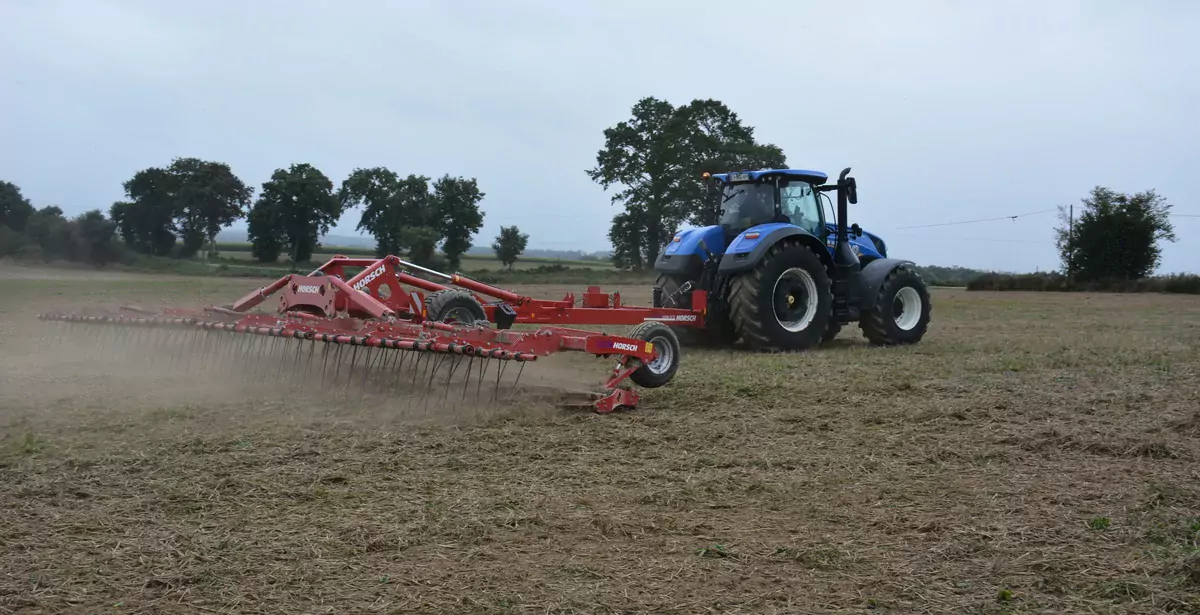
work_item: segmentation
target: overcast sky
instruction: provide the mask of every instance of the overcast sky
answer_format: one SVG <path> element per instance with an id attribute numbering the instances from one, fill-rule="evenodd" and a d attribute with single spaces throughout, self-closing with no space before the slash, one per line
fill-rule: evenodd
<path id="1" fill-rule="evenodd" d="M 1156 188 L 1183 214 L 1200 215 L 1200 39 L 1194 36 L 1200 3 L 1181 1 L 908 2 L 460 1 L 108 1 L 0 0 L 0 178 L 18 184 L 35 205 L 57 204 L 70 213 L 108 206 L 122 197 L 121 183 L 138 170 L 185 155 L 224 161 L 256 189 L 277 167 L 312 162 L 338 185 L 354 167 L 386 166 L 401 174 L 476 176 L 484 192 L 485 227 L 474 242 L 488 245 L 501 224 L 516 224 L 531 235 L 530 247 L 607 250 L 606 230 L 616 208 L 583 171 L 593 165 L 605 128 L 625 118 L 639 97 L 653 95 L 681 105 L 695 98 L 719 98 L 753 126 L 759 139 L 782 146 L 791 166 L 835 173 L 851 165 L 861 190 L 851 218 L 887 239 L 891 253 L 922 263 L 1013 270 L 1054 269 L 1053 212 L 1007 221 L 918 229 L 902 227 L 1020 214 L 1076 202 L 1097 184 L 1128 192 Z M 1162 270 L 1200 272 L 1200 217 L 1175 219 L 1179 243 L 1166 245 Z M 350 211 L 333 232 L 352 235 L 360 212 Z"/>

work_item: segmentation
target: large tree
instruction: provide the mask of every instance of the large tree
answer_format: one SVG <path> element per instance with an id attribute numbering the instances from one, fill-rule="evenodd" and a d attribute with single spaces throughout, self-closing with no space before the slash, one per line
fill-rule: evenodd
<path id="1" fill-rule="evenodd" d="M 451 265 L 458 266 L 461 255 L 470 247 L 470 238 L 482 225 L 483 215 L 478 205 L 484 196 L 479 190 L 475 179 L 454 178 L 447 175 L 430 185 L 430 178 L 422 175 L 410 175 L 401 180 L 395 172 L 382 167 L 355 169 L 342 184 L 337 196 L 343 207 L 364 207 L 357 229 L 366 231 L 375 237 L 377 255 L 407 253 L 410 259 L 422 265 L 430 265 L 437 247 L 441 243 Z"/>
<path id="2" fill-rule="evenodd" d="M 224 228 L 245 216 L 253 195 L 253 188 L 246 185 L 235 175 L 228 164 L 191 158 L 180 158 L 174 160 L 168 170 L 174 181 L 175 222 L 183 241 L 183 256 L 190 256 L 199 251 L 203 245 L 208 244 L 211 255 L 216 253 L 216 235 Z"/>
<path id="3" fill-rule="evenodd" d="M 461 257 L 471 246 L 471 237 L 479 231 L 483 224 L 484 215 L 478 206 L 486 194 L 479 190 L 476 180 L 446 175 L 434 183 L 433 188 L 434 209 L 436 213 L 436 227 L 442 239 L 442 249 L 450 266 L 456 269 L 459 265 Z"/>
<path id="4" fill-rule="evenodd" d="M 128 201 L 115 203 L 110 209 L 110 216 L 117 225 L 121 237 L 129 247 L 139 252 L 161 256 L 169 255 L 177 240 L 175 221 L 176 207 L 175 193 L 176 177 L 163 168 L 149 168 L 138 172 L 123 184 Z"/>
<path id="5" fill-rule="evenodd" d="M 277 169 L 262 186 L 262 190 L 248 217 L 248 232 L 254 256 L 264 263 L 278 257 L 281 251 L 289 256 L 293 264 L 309 261 L 318 244 L 319 238 L 325 235 L 344 211 L 333 191 L 333 183 L 319 170 L 307 163 L 297 163 L 286 169 Z"/>
<path id="6" fill-rule="evenodd" d="M 529 237 L 528 234 L 522 233 L 518 227 L 514 226 L 502 226 L 492 245 L 493 250 L 497 257 L 506 268 L 510 269 L 527 247 Z"/>
<path id="7" fill-rule="evenodd" d="M 364 207 L 357 229 L 371 234 L 376 240 L 376 255 L 382 257 L 391 254 L 399 254 L 402 248 L 402 238 L 405 221 L 404 213 L 397 197 L 400 185 L 400 179 L 396 173 L 383 167 L 365 169 L 355 169 L 342 184 L 337 194 L 339 201 L 344 209 Z"/>
<path id="8" fill-rule="evenodd" d="M 121 236 L 135 250 L 163 256 L 171 251 L 177 238 L 182 238 L 181 256 L 189 257 L 197 253 L 206 243 L 215 251 L 215 237 L 220 230 L 244 216 L 253 193 L 232 171 L 227 164 L 193 158 L 175 158 L 167 168 L 151 167 L 138 172 L 124 185 L 129 201 L 115 204 L 109 213 L 118 224 Z"/>
<path id="9" fill-rule="evenodd" d="M 1065 218 L 1057 229 L 1057 244 L 1064 269 L 1081 281 L 1090 281 L 1108 278 L 1137 279 L 1151 275 L 1160 262 L 1161 250 L 1158 244 L 1160 240 L 1175 241 L 1176 237 L 1169 217 L 1172 206 L 1153 190 L 1130 194 L 1119 193 L 1108 188 L 1097 186 L 1082 201 L 1083 207 L 1072 224 Z"/>
<path id="10" fill-rule="evenodd" d="M 752 127 L 743 124 L 739 117 L 718 100 L 698 99 L 677 107 L 666 101 L 646 96 L 632 107 L 631 118 L 604 130 L 605 146 L 597 153 L 596 166 L 586 172 L 605 189 L 619 185 L 611 200 L 624 205 L 625 212 L 614 217 L 609 236 L 614 246 L 614 262 L 620 266 L 641 268 L 654 262 L 664 244 L 685 221 L 702 224 L 714 222 L 715 213 L 703 197 L 701 173 L 740 169 L 784 166 L 786 160 L 779 147 L 755 142 Z"/>
<path id="11" fill-rule="evenodd" d="M 12 183 L 5 181 L 0 181 L 0 225 L 6 226 L 19 233 L 25 231 L 25 226 L 30 216 L 34 214 L 34 209 L 30 202 L 23 195 L 19 187 Z"/>
<path id="12" fill-rule="evenodd" d="M 113 248 L 113 240 L 118 226 L 103 214 L 99 209 L 94 209 L 77 216 L 72 222 L 76 229 L 78 237 L 77 242 L 77 252 L 74 256 L 76 260 L 80 260 L 97 265 L 104 265 L 116 258 L 117 253 Z"/>

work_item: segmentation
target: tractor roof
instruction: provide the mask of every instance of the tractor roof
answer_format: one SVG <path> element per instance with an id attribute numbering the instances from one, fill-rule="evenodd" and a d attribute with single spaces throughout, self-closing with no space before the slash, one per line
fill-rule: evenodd
<path id="1" fill-rule="evenodd" d="M 745 171 L 733 173 L 732 174 L 739 176 L 731 181 L 754 181 L 767 176 L 782 175 L 804 179 L 816 184 L 822 184 L 826 182 L 829 177 L 824 173 L 819 171 L 798 169 L 761 169 L 763 170 Z M 713 177 L 722 181 L 730 181 L 729 176 L 731 173 L 720 173 L 722 174 L 714 174 Z"/>

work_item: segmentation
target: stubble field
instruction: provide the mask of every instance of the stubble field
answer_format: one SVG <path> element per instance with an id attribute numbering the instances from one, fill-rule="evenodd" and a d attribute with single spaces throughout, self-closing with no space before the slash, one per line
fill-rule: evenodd
<path id="1" fill-rule="evenodd" d="M 672 612 L 677 613 L 950 612 L 1200 612 L 1200 298 L 1180 296 L 934 292 L 934 323 L 923 344 L 906 349 L 872 349 L 851 326 L 832 347 L 817 352 L 773 356 L 689 349 L 672 385 L 646 392 L 641 410 L 604 416 L 519 402 L 511 408 L 420 412 L 404 406 L 300 395 L 243 381 L 223 384 L 197 370 L 129 370 L 120 355 L 77 344 L 35 320 L 39 311 L 91 304 L 197 305 L 231 301 L 258 281 L 60 273 L 8 268 L 0 272 L 0 613 Z M 576 388 L 599 382 L 609 366 L 600 360 L 574 357 L 529 367 L 524 378 Z M 648 288 L 621 289 L 627 301 L 647 302 Z M 523 290 L 552 297 L 569 289 L 543 286 Z"/>

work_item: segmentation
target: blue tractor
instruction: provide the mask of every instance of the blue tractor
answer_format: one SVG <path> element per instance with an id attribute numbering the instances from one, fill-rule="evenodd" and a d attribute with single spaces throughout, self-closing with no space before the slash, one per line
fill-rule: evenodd
<path id="1" fill-rule="evenodd" d="M 659 276 L 654 291 L 654 306 L 692 309 L 692 290 L 706 290 L 703 327 L 676 329 L 681 341 L 695 341 L 698 334 L 721 346 L 739 341 L 762 351 L 805 350 L 833 339 L 845 324 L 857 321 L 866 338 L 875 345 L 913 344 L 924 336 L 930 320 L 931 305 L 929 291 L 911 261 L 889 258 L 883 239 L 847 223 L 847 203 L 857 203 L 857 186 L 847 167 L 831 185 L 826 174 L 817 171 L 781 169 L 705 174 L 708 196 L 715 201 L 718 224 L 678 232 L 659 256 L 654 267 Z M 837 191 L 836 221 L 827 220 L 820 199 L 829 191 Z"/>

